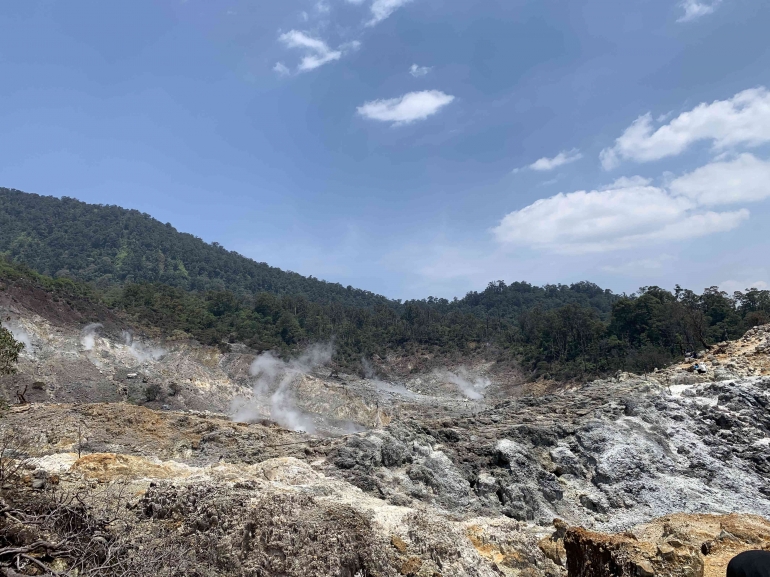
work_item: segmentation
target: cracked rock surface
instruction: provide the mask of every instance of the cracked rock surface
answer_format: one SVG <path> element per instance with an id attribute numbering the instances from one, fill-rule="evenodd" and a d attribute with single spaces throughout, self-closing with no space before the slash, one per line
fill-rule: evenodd
<path id="1" fill-rule="evenodd" d="M 770 516 L 770 377 L 744 377 L 728 381 L 696 383 L 674 392 L 652 379 L 628 376 L 615 380 L 602 380 L 561 394 L 505 402 L 471 416 L 405 421 L 345 440 L 330 452 L 326 470 L 373 494 L 398 503 L 420 501 L 450 512 L 505 516 L 546 526 L 556 517 L 595 529 L 617 531 L 672 512 L 750 512 Z"/>
<path id="2" fill-rule="evenodd" d="M 104 319 L 104 328 L 88 351 L 81 341 L 84 319 L 57 316 L 44 307 L 33 310 L 4 296 L 0 308 L 30 340 L 17 376 L 0 379 L 0 392 L 11 402 L 18 387 L 28 385 L 29 404 L 11 407 L 2 418 L 2 430 L 22 431 L 33 441 L 22 457 L 28 460 L 23 478 L 29 491 L 127 485 L 129 525 L 143 543 L 192 542 L 193 564 L 200 575 L 481 576 L 555 577 L 570 574 L 597 577 L 613 574 L 713 576 L 729 553 L 770 544 L 766 518 L 770 513 L 770 326 L 756 327 L 735 343 L 722 343 L 695 359 L 646 375 L 621 374 L 578 386 L 542 387 L 550 393 L 515 396 L 513 384 L 495 380 L 486 365 L 471 369 L 491 382 L 481 399 L 468 399 L 433 373 L 387 382 L 318 370 L 300 375 L 287 389 L 297 407 L 315 420 L 318 434 L 287 430 L 270 421 L 268 413 L 247 423 L 233 422 L 227 414 L 235 397 L 251 394 L 256 401 L 273 393 L 254 391 L 248 368 L 256 353 L 240 347 L 226 354 L 188 341 L 142 336 L 145 345 L 164 349 L 163 355 L 143 356 L 120 339 L 122 319 Z M 615 573 L 580 573 L 573 559 L 600 559 L 602 566 L 619 568 Z M 146 399 L 148 385 L 157 384 L 163 399 Z"/>

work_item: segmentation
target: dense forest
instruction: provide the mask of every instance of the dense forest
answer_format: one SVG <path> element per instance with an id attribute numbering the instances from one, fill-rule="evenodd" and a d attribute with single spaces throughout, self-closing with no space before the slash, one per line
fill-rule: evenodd
<path id="1" fill-rule="evenodd" d="M 647 371 L 668 363 L 687 352 L 739 336 L 750 326 L 770 322 L 770 291 L 751 289 L 729 295 L 712 286 L 700 294 L 678 287 L 673 292 L 657 287 L 645 287 L 632 295 L 616 295 L 589 282 L 538 287 L 525 283 L 490 282 L 485 290 L 450 300 L 431 297 L 404 302 L 271 267 L 183 233 L 144 214 L 112 206 L 89 205 L 72 199 L 57 199 L 0 188 L 0 280 L 26 279 L 49 290 L 93 300 L 125 313 L 138 322 L 224 348 L 239 341 L 257 350 L 275 350 L 286 356 L 311 342 L 335 340 L 336 360 L 343 367 L 357 366 L 363 357 L 393 352 L 406 354 L 473 355 L 519 363 L 532 377 L 585 378 L 618 370 Z"/>
<path id="2" fill-rule="evenodd" d="M 678 288 L 674 293 L 655 287 L 642 288 L 637 296 L 615 298 L 607 315 L 584 301 L 569 302 L 575 291 L 591 289 L 590 284 L 539 288 L 521 283 L 511 289 L 498 281 L 484 291 L 465 298 L 476 304 L 450 303 L 436 299 L 407 301 L 399 311 L 389 307 L 360 308 L 312 303 L 305 298 L 265 293 L 240 298 L 225 290 L 193 294 L 162 285 L 128 285 L 110 299 L 109 304 L 143 321 L 170 330 L 182 330 L 209 344 L 243 342 L 256 349 L 284 349 L 320 340 L 334 339 L 338 362 L 345 366 L 356 365 L 362 356 L 428 352 L 440 355 L 477 354 L 520 362 L 532 377 L 585 378 L 621 369 L 640 372 L 663 366 L 686 353 L 726 339 L 737 338 L 751 325 L 770 322 L 770 292 L 753 290 L 731 297 L 712 288 L 700 295 Z M 500 304 L 501 293 L 511 301 L 508 309 Z M 520 299 L 532 304 L 528 307 L 519 306 Z M 509 315 L 497 314 L 509 309 Z"/>
<path id="3" fill-rule="evenodd" d="M 392 303 L 388 299 L 370 292 L 323 281 L 259 263 L 224 248 L 216 243 L 209 244 L 192 235 L 179 232 L 168 223 L 164 224 L 145 214 L 115 206 L 93 205 L 70 198 L 57 199 L 0 187 L 0 252 L 15 262 L 22 262 L 44 275 L 84 281 L 102 288 L 134 282 L 160 283 L 190 291 L 226 289 L 237 294 L 251 294 L 259 292 L 287 295 L 301 295 L 314 302 L 361 306 Z"/>

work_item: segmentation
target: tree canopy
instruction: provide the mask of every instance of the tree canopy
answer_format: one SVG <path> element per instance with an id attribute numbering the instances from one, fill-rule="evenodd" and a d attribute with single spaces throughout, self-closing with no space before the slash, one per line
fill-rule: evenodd
<path id="1" fill-rule="evenodd" d="M 237 294 L 267 292 L 275 294 L 300 295 L 314 302 L 339 303 L 346 305 L 367 306 L 395 304 L 387 298 L 371 292 L 324 281 L 279 269 L 227 250 L 216 242 L 210 244 L 190 234 L 178 232 L 170 223 L 161 223 L 149 215 L 115 206 L 89 204 L 70 198 L 58 198 L 25 193 L 17 190 L 0 188 L 0 251 L 13 261 L 24 263 L 43 275 L 86 281 L 103 288 L 130 282 L 160 283 L 190 291 L 227 290 Z"/>
<path id="2" fill-rule="evenodd" d="M 635 295 L 617 295 L 590 282 L 537 286 L 522 282 L 491 281 L 483 291 L 473 291 L 452 300 L 432 297 L 404 302 L 271 267 L 186 234 L 136 211 L 0 189 L 0 279 L 28 279 L 49 290 L 99 302 L 169 334 L 183 334 L 223 349 L 238 341 L 258 350 L 272 349 L 287 355 L 312 342 L 334 340 L 338 364 L 355 367 L 365 356 L 394 354 L 479 355 L 518 362 L 531 377 L 586 378 L 617 370 L 646 371 L 661 367 L 686 353 L 723 340 L 737 338 L 750 326 L 770 322 L 770 291 L 751 289 L 729 295 L 712 286 L 699 293 L 678 286 L 672 291 L 657 287 L 642 287 Z"/>
<path id="3" fill-rule="evenodd" d="M 19 355 L 24 347 L 23 343 L 16 341 L 10 331 L 0 325 L 0 375 L 14 374 L 17 371 L 15 366 L 18 360 Z"/>

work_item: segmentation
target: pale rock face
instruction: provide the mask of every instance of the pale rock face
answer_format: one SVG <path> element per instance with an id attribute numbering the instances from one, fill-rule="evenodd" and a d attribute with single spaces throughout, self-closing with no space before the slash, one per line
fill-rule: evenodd
<path id="1" fill-rule="evenodd" d="M 553 519 L 599 531 L 624 531 L 672 514 L 749 513 L 770 517 L 770 327 L 757 327 L 737 342 L 721 345 L 700 360 L 706 372 L 691 371 L 692 360 L 642 377 L 626 373 L 549 394 L 525 397 L 493 396 L 505 388 L 492 382 L 481 399 L 468 400 L 430 374 L 390 385 L 352 376 L 332 378 L 320 370 L 297 378 L 288 389 L 298 410 L 311 417 L 320 434 L 310 435 L 281 428 L 270 422 L 237 423 L 228 418 L 234 398 L 266 404 L 273 391 L 256 391 L 248 370 L 255 353 L 238 347 L 228 354 L 190 342 L 144 339 L 144 347 L 162 347 L 166 354 L 137 356 L 120 337 L 119 328 L 105 322 L 88 350 L 81 345 L 81 327 L 59 325 L 17 308 L 12 314 L 31 342 L 31 352 L 23 357 L 18 378 L 46 383 L 29 408 L 7 413 L 5 425 L 28 429 L 36 442 L 35 468 L 69 486 L 83 481 L 108 484 L 124 478 L 141 497 L 135 510 L 137 531 L 153 532 L 157 519 L 168 519 L 201 543 L 201 555 L 215 555 L 206 562 L 223 563 L 229 574 L 337 575 L 564 576 L 564 535 L 539 549 L 536 543 L 552 533 Z M 696 571 L 695 539 L 684 536 L 678 544 L 655 536 L 650 554 L 635 561 L 639 576 L 654 573 L 679 554 Z M 163 400 L 143 399 L 149 384 L 159 386 Z M 40 485 L 49 482 L 42 474 L 29 477 Z M 206 538 L 215 540 L 217 547 L 202 547 Z"/>
<path id="2" fill-rule="evenodd" d="M 384 463 L 370 471 L 358 466 L 329 472 L 366 486 L 365 477 L 376 481 L 370 485 L 389 499 L 428 502 L 456 512 L 487 512 L 547 526 L 554 517 L 601 530 L 621 530 L 673 512 L 714 513 L 744 512 L 770 516 L 770 420 L 766 411 L 770 404 L 770 373 L 767 355 L 757 349 L 757 342 L 765 342 L 767 328 L 761 326 L 737 343 L 728 343 L 713 355 L 727 365 L 743 366 L 744 374 L 719 382 L 711 371 L 684 384 L 677 378 L 688 374 L 686 364 L 643 377 L 625 374 L 616 379 L 601 380 L 554 395 L 512 400 L 475 414 L 399 423 L 388 428 L 394 443 L 403 445 L 410 463 L 406 476 L 398 471 L 405 467 Z M 465 498 L 465 484 L 437 480 L 438 462 L 430 458 L 429 446 L 439 450 L 452 464 L 441 458 L 441 469 L 446 479 L 464 479 L 470 490 Z M 361 433 L 365 439 L 376 433 Z M 427 467 L 432 475 L 422 474 Z M 380 471 L 391 471 L 378 477 Z"/>

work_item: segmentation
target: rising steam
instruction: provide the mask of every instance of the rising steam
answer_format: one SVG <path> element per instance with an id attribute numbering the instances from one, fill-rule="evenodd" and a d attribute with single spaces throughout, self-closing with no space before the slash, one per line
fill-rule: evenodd
<path id="1" fill-rule="evenodd" d="M 310 346 L 300 357 L 287 362 L 280 359 L 268 351 L 258 356 L 250 366 L 250 374 L 257 379 L 252 388 L 256 397 L 263 397 L 269 394 L 269 409 L 271 419 L 283 426 L 296 431 L 315 432 L 315 427 L 311 417 L 300 410 L 296 405 L 289 389 L 292 383 L 315 368 L 328 363 L 331 359 L 333 350 L 331 344 Z M 241 402 L 233 405 L 233 420 L 243 422 L 255 420 L 261 416 L 260 407 L 256 401 Z"/>
<path id="2" fill-rule="evenodd" d="M 92 350 L 94 348 L 96 335 L 99 329 L 103 328 L 103 325 L 100 323 L 92 323 L 84 327 L 81 334 L 81 343 L 85 350 L 88 351 Z"/>
<path id="3" fill-rule="evenodd" d="M 24 346 L 24 350 L 31 354 L 35 354 L 33 352 L 31 339 L 29 335 L 21 325 L 14 321 L 5 322 L 5 327 L 11 334 L 16 341 L 22 343 Z"/>
<path id="4" fill-rule="evenodd" d="M 463 395 L 470 399 L 477 400 L 483 398 L 483 392 L 492 382 L 485 377 L 471 375 L 466 368 L 461 366 L 454 372 L 445 369 L 433 371 L 435 376 L 444 381 L 454 384 Z"/>
<path id="5" fill-rule="evenodd" d="M 141 364 L 151 360 L 159 360 L 168 352 L 161 347 L 156 347 L 145 344 L 134 338 L 132 333 L 129 331 L 122 331 L 122 336 L 125 343 L 129 348 L 129 353 Z"/>
<path id="6" fill-rule="evenodd" d="M 384 381 L 378 377 L 374 368 L 367 358 L 362 358 L 361 362 L 365 378 L 372 382 L 378 392 L 387 392 L 397 394 L 409 398 L 415 398 L 417 395 L 402 385 L 395 384 Z"/>

